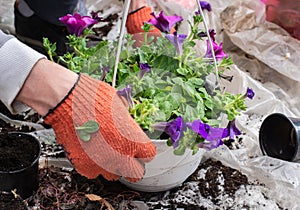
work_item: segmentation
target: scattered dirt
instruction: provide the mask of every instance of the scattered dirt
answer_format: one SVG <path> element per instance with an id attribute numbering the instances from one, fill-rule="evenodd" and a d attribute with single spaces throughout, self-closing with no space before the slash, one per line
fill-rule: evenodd
<path id="1" fill-rule="evenodd" d="M 197 182 L 201 195 L 212 200 L 216 205 L 218 202 L 218 197 L 222 194 L 227 194 L 233 198 L 235 193 L 242 185 L 249 185 L 247 177 L 234 169 L 224 166 L 221 162 L 210 159 L 200 165 L 191 177 L 181 186 L 166 192 L 154 193 L 146 193 L 131 190 L 119 182 L 110 182 L 100 177 L 96 179 L 87 179 L 81 176 L 73 170 L 71 171 L 60 168 L 51 167 L 40 170 L 40 187 L 34 196 L 27 200 L 28 206 L 33 209 L 38 206 L 42 209 L 109 209 L 104 200 L 116 209 L 133 209 L 136 205 L 135 201 L 142 201 L 150 209 L 174 209 L 178 208 L 185 209 L 207 209 L 200 204 L 190 203 L 186 203 L 177 198 L 179 193 L 198 190 L 188 183 Z M 101 196 L 101 199 L 93 202 L 86 197 L 91 194 L 97 196 Z M 224 174 L 224 181 L 223 190 L 221 190 L 218 175 Z M 199 172 L 204 169 L 207 170 L 205 178 L 199 178 Z M 189 197 L 185 195 L 186 199 L 190 199 Z"/>
<path id="2" fill-rule="evenodd" d="M 7 124 L 4 120 L 0 119 L 0 133 L 15 132 L 28 132 L 35 131 L 35 129 L 33 128 L 31 128 L 27 126 L 16 126 L 9 124 Z"/>
<path id="3" fill-rule="evenodd" d="M 241 174 L 240 172 L 233 169 L 225 166 L 219 161 L 208 160 L 202 164 L 198 171 L 199 172 L 202 170 L 206 170 L 205 177 L 200 177 L 196 175 L 191 176 L 190 179 L 192 181 L 199 181 L 198 185 L 201 193 L 205 198 L 210 198 L 216 205 L 218 202 L 218 197 L 223 193 L 224 193 L 230 196 L 235 196 L 235 192 L 239 189 L 241 185 L 249 184 L 248 179 L 245 175 Z"/>

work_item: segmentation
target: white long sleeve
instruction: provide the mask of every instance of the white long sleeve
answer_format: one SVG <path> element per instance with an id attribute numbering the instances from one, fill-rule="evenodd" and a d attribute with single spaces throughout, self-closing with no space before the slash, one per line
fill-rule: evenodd
<path id="1" fill-rule="evenodd" d="M 0 30 L 0 99 L 12 113 L 20 112 L 25 106 L 19 103 L 14 103 L 15 99 L 22 87 L 31 70 L 37 61 L 42 58 L 45 58 L 45 56 L 37 52 L 19 41 L 14 37 L 10 35 L 7 35 Z"/>

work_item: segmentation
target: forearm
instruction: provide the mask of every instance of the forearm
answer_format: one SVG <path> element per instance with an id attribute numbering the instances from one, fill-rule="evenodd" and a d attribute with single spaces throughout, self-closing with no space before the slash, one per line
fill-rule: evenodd
<path id="1" fill-rule="evenodd" d="M 56 106 L 73 86 L 78 76 L 69 70 L 44 58 L 45 56 L 35 51 L 22 43 L 12 36 L 6 35 L 0 29 L 0 99 L 13 114 L 16 111 L 14 106 L 15 102 L 20 102 L 27 105 L 35 110 L 42 115 L 46 114 L 48 110 Z"/>
<path id="2" fill-rule="evenodd" d="M 78 75 L 62 66 L 52 62 L 46 59 L 40 59 L 34 66 L 18 95 L 17 94 L 16 100 L 25 104 L 31 107 L 39 113 L 39 114 L 44 115 L 51 109 L 55 107 L 67 94 L 73 86 L 77 80 Z"/>

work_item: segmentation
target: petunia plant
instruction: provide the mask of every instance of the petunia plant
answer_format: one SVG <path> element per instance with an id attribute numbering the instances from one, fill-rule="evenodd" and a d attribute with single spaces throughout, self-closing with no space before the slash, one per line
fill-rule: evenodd
<path id="1" fill-rule="evenodd" d="M 229 56 L 223 51 L 222 43 L 217 43 L 215 30 L 211 29 L 206 30 L 199 26 L 204 22 L 200 11 L 195 12 L 191 21 L 189 21 L 190 29 L 189 35 L 175 30 L 175 26 L 184 21 L 182 17 L 176 15 L 168 16 L 162 11 L 157 15 L 152 13 L 153 18 L 143 24 L 145 37 L 140 47 L 135 47 L 133 35 L 127 34 L 121 52 L 117 68 L 116 88 L 118 89 L 118 94 L 128 102 L 130 114 L 146 133 L 153 139 L 167 139 L 168 145 L 173 146 L 175 154 L 183 154 L 187 148 L 192 149 L 195 153 L 200 147 L 209 150 L 224 144 L 225 140 L 232 140 L 241 133 L 235 124 L 236 117 L 247 108 L 245 100 L 254 98 L 254 93 L 252 89 L 241 90 L 241 94 L 234 94 L 223 91 L 218 82 L 223 79 L 232 82 L 230 67 L 233 63 Z M 92 25 L 101 20 L 94 11 L 90 17 L 79 17 L 78 14 L 62 17 L 60 21 L 65 22 L 71 34 L 68 37 L 70 46 L 73 50 L 60 57 L 59 61 L 76 73 L 86 73 L 93 77 L 111 84 L 114 78 L 115 60 L 117 41 L 104 40 L 93 46 L 87 47 L 87 35 L 92 32 Z M 50 59 L 54 52 L 55 48 L 46 38 L 43 43 L 49 53 Z M 208 2 L 200 1 L 201 9 L 206 12 L 213 10 Z M 148 36 L 151 27 L 155 27 L 161 31 L 160 35 L 155 37 Z M 206 45 L 206 52 L 202 53 L 197 49 L 200 43 Z"/>

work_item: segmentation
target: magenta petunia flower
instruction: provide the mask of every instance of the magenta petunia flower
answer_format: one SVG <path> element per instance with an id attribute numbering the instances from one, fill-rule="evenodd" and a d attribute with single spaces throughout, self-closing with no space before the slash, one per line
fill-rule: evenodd
<path id="1" fill-rule="evenodd" d="M 184 42 L 187 37 L 187 35 L 185 34 L 177 34 L 177 32 L 174 32 L 174 34 L 167 34 L 166 37 L 175 47 L 178 55 L 179 57 L 182 53 L 182 46 Z"/>
<path id="2" fill-rule="evenodd" d="M 178 22 L 183 20 L 184 19 L 180 16 L 175 15 L 173 16 L 166 16 L 162 10 L 158 16 L 157 17 L 153 11 L 151 14 L 154 18 L 153 18 L 148 21 L 148 24 L 154 25 L 157 28 L 162 32 L 166 33 L 170 33 L 171 30 L 174 25 Z"/>
<path id="3" fill-rule="evenodd" d="M 170 122 L 161 122 L 156 124 L 152 126 L 155 130 L 162 131 L 164 131 L 170 138 L 172 142 L 173 148 L 174 148 L 178 147 L 179 143 L 179 139 L 183 136 L 183 132 L 186 128 L 185 124 L 182 117 L 180 116 L 174 120 Z"/>
<path id="4" fill-rule="evenodd" d="M 222 60 L 225 56 L 227 59 L 228 55 L 223 51 L 222 44 L 221 42 L 219 46 L 215 41 L 212 41 L 212 43 L 216 59 L 217 60 Z M 213 58 L 211 49 L 209 41 L 207 39 L 207 50 L 205 56 L 204 54 L 204 58 Z"/>
<path id="5" fill-rule="evenodd" d="M 61 22 L 65 24 L 70 34 L 75 34 L 76 36 L 80 36 L 85 29 L 92 26 L 97 23 L 99 22 L 88 16 L 81 16 L 80 14 L 76 13 L 73 15 L 67 14 L 67 15 L 60 18 L 59 19 Z"/>

